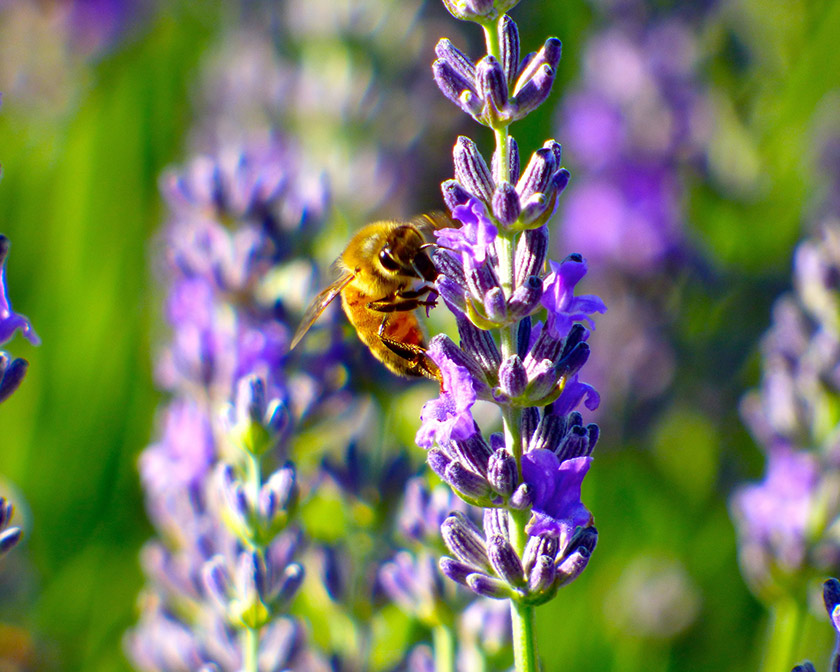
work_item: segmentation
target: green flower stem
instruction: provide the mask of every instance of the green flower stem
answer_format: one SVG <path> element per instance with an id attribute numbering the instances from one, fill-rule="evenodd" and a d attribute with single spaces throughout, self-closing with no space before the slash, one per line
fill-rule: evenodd
<path id="1" fill-rule="evenodd" d="M 771 613 L 768 636 L 763 663 L 761 668 L 762 672 L 778 672 L 782 670 L 789 670 L 796 662 L 795 653 L 803 625 L 803 621 L 806 615 L 804 605 L 799 604 L 796 600 L 789 597 L 784 597 L 776 602 L 771 608 Z"/>
<path id="2" fill-rule="evenodd" d="M 455 672 L 455 638 L 452 630 L 450 626 L 439 624 L 433 628 L 433 643 L 435 662 L 435 672 Z"/>
<path id="3" fill-rule="evenodd" d="M 243 672 L 258 672 L 259 633 L 257 629 L 249 628 L 245 627 L 240 633 L 243 659 Z"/>
<path id="4" fill-rule="evenodd" d="M 515 668 L 516 672 L 538 672 L 537 651 L 535 629 L 535 606 L 525 605 L 511 599 L 512 634 Z"/>

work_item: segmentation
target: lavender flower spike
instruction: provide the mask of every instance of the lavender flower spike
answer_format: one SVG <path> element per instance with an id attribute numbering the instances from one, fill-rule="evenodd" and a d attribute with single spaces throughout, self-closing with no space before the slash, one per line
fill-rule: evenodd
<path id="1" fill-rule="evenodd" d="M 474 62 L 445 39 L 439 41 L 433 73 L 442 93 L 476 121 L 493 129 L 497 146 L 489 162 L 470 138 L 458 137 L 453 152 L 455 178 L 442 183 L 443 198 L 461 226 L 437 232 L 439 247 L 435 254 L 438 293 L 457 320 L 459 344 L 440 334 L 431 339 L 429 352 L 443 375 L 440 397 L 424 405 L 416 442 L 428 450 L 428 464 L 465 502 L 485 509 L 481 528 L 462 515 L 450 515 L 441 525 L 441 534 L 452 555 L 441 558 L 439 567 L 446 576 L 481 596 L 511 601 L 516 672 L 536 672 L 535 639 L 525 631 L 533 627 L 533 608 L 553 598 L 560 587 L 576 579 L 585 568 L 597 541 L 592 515 L 581 500 L 581 489 L 599 433 L 596 425 L 585 425 L 577 408 L 596 409 L 601 397 L 581 378 L 590 350 L 587 340 L 594 327 L 593 315 L 607 310 L 598 296 L 574 294 L 588 267 L 581 254 L 571 254 L 561 264 L 545 258 L 550 247 L 548 224 L 569 179 L 559 143 L 550 138 L 535 150 L 521 172 L 518 145 L 509 132 L 511 123 L 529 114 L 548 97 L 562 52 L 559 40 L 550 37 L 538 52 L 520 59 L 519 30 L 506 12 L 514 3 L 504 1 L 443 0 L 454 17 L 476 21 L 484 31 L 488 53 Z M 477 400 L 497 405 L 505 432 L 486 437 L 471 412 Z"/>
<path id="2" fill-rule="evenodd" d="M 762 341 L 763 369 L 761 388 L 747 395 L 741 404 L 743 417 L 767 456 L 766 475 L 761 482 L 740 486 L 731 499 L 731 510 L 739 536 L 742 571 L 755 594 L 771 602 L 780 591 L 807 590 L 807 578 L 813 572 L 826 573 L 840 561 L 840 543 L 833 531 L 840 519 L 840 504 L 832 494 L 840 474 L 836 457 L 836 427 L 825 422 L 824 409 L 830 407 L 840 390 L 836 373 L 840 355 L 840 326 L 834 306 L 840 305 L 840 294 L 833 279 L 840 270 L 840 234 L 836 222 L 829 221 L 818 236 L 805 241 L 796 249 L 794 265 L 794 292 L 780 298 L 773 309 L 773 325 Z"/>

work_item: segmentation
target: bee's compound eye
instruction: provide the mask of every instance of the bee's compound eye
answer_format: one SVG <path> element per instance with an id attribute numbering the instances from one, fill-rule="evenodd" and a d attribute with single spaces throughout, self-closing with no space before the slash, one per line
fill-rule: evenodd
<path id="1" fill-rule="evenodd" d="M 401 269 L 401 265 L 396 261 L 392 255 L 389 247 L 384 247 L 379 254 L 379 262 L 385 270 L 392 272 L 396 272 Z"/>

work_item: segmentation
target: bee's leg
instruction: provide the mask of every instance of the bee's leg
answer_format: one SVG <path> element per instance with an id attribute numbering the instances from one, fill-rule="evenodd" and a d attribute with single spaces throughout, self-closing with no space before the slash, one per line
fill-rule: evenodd
<path id="1" fill-rule="evenodd" d="M 409 292 L 391 298 L 381 299 L 367 303 L 367 308 L 379 312 L 394 312 L 411 311 L 422 306 L 427 306 L 432 307 L 436 305 L 436 300 L 421 300 L 422 295 L 431 291 L 431 288 Z"/>
<path id="2" fill-rule="evenodd" d="M 426 377 L 441 382 L 441 375 L 437 366 L 426 354 L 426 349 L 422 346 L 398 342 L 381 335 L 386 321 L 383 321 L 383 325 L 380 329 L 379 336 L 383 344 L 396 354 L 405 360 L 409 363 L 408 369 L 413 375 Z"/>

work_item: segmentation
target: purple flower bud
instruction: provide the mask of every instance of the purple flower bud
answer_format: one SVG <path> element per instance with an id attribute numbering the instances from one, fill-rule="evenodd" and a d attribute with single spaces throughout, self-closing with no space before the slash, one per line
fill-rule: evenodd
<path id="1" fill-rule="evenodd" d="M 515 282 L 517 286 L 523 285 L 527 278 L 533 276 L 541 276 L 544 268 L 549 239 L 547 227 L 543 226 L 539 228 L 526 230 L 520 237 L 515 254 L 515 267 L 516 273 Z"/>
<path id="2" fill-rule="evenodd" d="M 456 178 L 466 189 L 470 193 L 486 204 L 491 202 L 494 189 L 493 179 L 485 161 L 474 142 L 465 136 L 459 136 L 453 150 L 454 165 Z"/>
<path id="3" fill-rule="evenodd" d="M 564 191 L 570 180 L 570 174 L 568 170 L 562 167 L 560 170 L 556 171 L 552 177 L 552 181 L 551 188 L 555 196 L 559 196 Z"/>
<path id="4" fill-rule="evenodd" d="M 566 423 L 563 417 L 553 414 L 546 413 L 540 420 L 528 444 L 528 451 L 545 449 L 556 452 L 566 432 Z"/>
<path id="5" fill-rule="evenodd" d="M 472 90 L 476 91 L 474 84 L 476 77 L 476 68 L 471 59 L 453 45 L 449 39 L 443 38 L 437 44 L 435 48 L 435 53 L 438 57 L 449 65 L 461 78 L 465 82 L 471 85 Z"/>
<path id="6" fill-rule="evenodd" d="M 495 182 L 499 183 L 503 181 L 507 181 L 513 184 L 519 180 L 520 164 L 518 145 L 513 137 L 508 137 L 507 142 L 507 155 L 505 159 L 508 168 L 508 172 L 506 180 L 502 180 L 502 173 L 500 163 L 500 159 L 499 148 L 494 152 L 492 160 L 492 171 Z"/>
<path id="7" fill-rule="evenodd" d="M 562 441 L 555 451 L 561 461 L 563 461 L 577 457 L 583 457 L 591 455 L 594 444 L 590 444 L 588 428 L 574 426 L 569 429 Z"/>
<path id="8" fill-rule="evenodd" d="M 487 291 L 484 297 L 484 311 L 487 319 L 497 324 L 505 324 L 507 321 L 507 307 L 504 292 L 501 287 L 494 287 Z"/>
<path id="9" fill-rule="evenodd" d="M 598 538 L 597 528 L 591 525 L 583 527 L 579 527 L 575 532 L 564 551 L 564 558 L 574 551 L 583 549 L 591 555 L 596 547 Z"/>
<path id="10" fill-rule="evenodd" d="M 539 307 L 543 291 L 542 281 L 536 274 L 528 277 L 524 283 L 516 288 L 508 303 L 508 312 L 511 319 L 521 319 L 531 314 Z"/>
<path id="11" fill-rule="evenodd" d="M 535 151 L 525 170 L 516 185 L 516 189 L 523 204 L 527 205 L 533 195 L 545 192 L 556 169 L 555 155 L 551 148 L 545 146 Z"/>
<path id="12" fill-rule="evenodd" d="M 529 376 L 536 375 L 536 371 L 539 366 L 543 370 L 548 366 L 553 366 L 553 363 L 559 358 L 564 342 L 559 338 L 553 336 L 549 330 L 545 328 L 541 328 L 530 350 L 523 361 L 529 372 Z M 543 304 L 545 300 L 540 300 Z"/>
<path id="13" fill-rule="evenodd" d="M 465 79 L 446 61 L 439 59 L 433 63 L 432 67 L 435 80 L 442 93 L 465 112 L 473 116 L 481 114 L 481 103 L 473 87 L 473 83 Z"/>
<path id="14" fill-rule="evenodd" d="M 444 200 L 449 210 L 452 211 L 457 207 L 466 204 L 470 198 L 469 192 L 455 179 L 450 179 L 443 182 L 441 186 Z"/>
<path id="15" fill-rule="evenodd" d="M 439 562 L 439 566 L 441 570 L 447 577 L 456 582 L 463 585 L 467 585 L 467 577 L 471 574 L 475 573 L 476 569 L 473 565 L 460 562 L 444 555 Z"/>
<path id="16" fill-rule="evenodd" d="M 561 379 L 561 375 L 557 370 L 556 365 L 553 365 L 550 360 L 546 359 L 534 365 L 528 367 L 528 371 L 530 380 L 526 392 L 527 398 L 535 403 L 540 402 L 544 403 L 558 394 L 558 385 Z"/>
<path id="17" fill-rule="evenodd" d="M 466 5 L 476 16 L 484 16 L 489 14 L 493 8 L 496 0 L 466 0 Z"/>
<path id="18" fill-rule="evenodd" d="M 520 510 L 524 510 L 528 508 L 533 504 L 534 498 L 533 488 L 528 483 L 521 483 L 516 489 L 511 497 L 510 496 L 509 504 L 513 509 Z"/>
<path id="19" fill-rule="evenodd" d="M 484 380 L 486 376 L 495 374 L 501 364 L 501 354 L 495 341 L 490 333 L 486 330 L 480 329 L 467 319 L 459 318 L 457 324 L 462 350 L 480 366 L 481 380 Z"/>
<path id="20" fill-rule="evenodd" d="M 230 523 L 236 526 L 235 535 L 244 534 L 248 527 L 248 521 L 250 517 L 252 508 L 243 484 L 238 479 L 232 466 L 226 463 L 221 463 L 217 472 L 220 476 L 217 480 L 223 504 L 226 508 Z"/>
<path id="21" fill-rule="evenodd" d="M 544 193 L 536 193 L 523 200 L 522 211 L 520 215 L 521 226 L 528 227 L 534 224 L 540 226 L 544 225 L 546 219 L 545 215 L 549 211 L 550 201 Z"/>
<path id="22" fill-rule="evenodd" d="M 547 64 L 542 64 L 535 73 L 514 96 L 512 100 L 512 105 L 515 110 L 515 119 L 521 119 L 538 107 L 548 98 L 556 75 L 556 70 Z"/>
<path id="23" fill-rule="evenodd" d="M 463 90 L 459 98 L 460 105 L 462 109 L 476 119 L 477 119 L 482 115 L 484 106 L 481 98 L 476 94 L 469 90 Z"/>
<path id="24" fill-rule="evenodd" d="M 235 407 L 237 422 L 242 423 L 253 423 L 260 424 L 264 421 L 267 405 L 265 383 L 261 377 L 254 375 L 249 375 L 240 379 L 237 385 Z"/>
<path id="25" fill-rule="evenodd" d="M 517 482 L 517 472 L 515 459 L 505 449 L 499 449 L 493 455 L 490 460 L 488 467 L 488 479 L 493 490 L 504 497 L 508 497 L 512 493 Z"/>
<path id="26" fill-rule="evenodd" d="M 444 454 L 444 452 L 438 448 L 432 448 L 427 453 L 427 461 L 432 469 L 441 479 L 445 478 L 446 469 L 451 464 L 452 460 Z"/>
<path id="27" fill-rule="evenodd" d="M 508 102 L 508 86 L 505 74 L 499 62 L 491 55 L 487 55 L 478 62 L 476 68 L 476 84 L 479 97 L 486 101 L 486 115 L 489 117 L 488 121 L 492 121 L 496 118 L 503 115 Z"/>
<path id="28" fill-rule="evenodd" d="M 497 575 L 510 585 L 516 587 L 522 587 L 525 583 L 525 577 L 521 561 L 510 542 L 504 537 L 500 535 L 494 535 L 489 540 L 487 546 L 487 552 L 492 566 Z"/>
<path id="29" fill-rule="evenodd" d="M 518 29 L 515 23 L 508 15 L 502 17 L 499 26 L 499 33 L 502 63 L 509 89 L 514 86 L 518 73 L 520 57 L 520 42 Z"/>
<path id="30" fill-rule="evenodd" d="M 544 593 L 549 590 L 554 582 L 557 575 L 557 569 L 553 559 L 547 556 L 539 556 L 528 575 L 528 591 L 532 594 L 539 594 Z"/>
<path id="31" fill-rule="evenodd" d="M 34 345 L 38 345 L 40 341 L 29 320 L 25 317 L 13 311 L 7 295 L 5 263 L 10 246 L 8 238 L 0 234 L 0 345 L 8 341 L 17 330 L 21 331 L 22 335 Z"/>
<path id="32" fill-rule="evenodd" d="M 285 512 L 294 507 L 297 497 L 296 475 L 294 465 L 288 461 L 284 467 L 273 473 L 261 489 L 259 497 L 259 507 L 261 515 L 268 524 L 272 524 L 274 517 L 281 512 Z"/>
<path id="33" fill-rule="evenodd" d="M 460 458 L 461 463 L 475 473 L 485 478 L 487 474 L 489 460 L 493 453 L 489 445 L 484 439 L 480 432 L 476 433 L 464 440 L 453 440 L 452 444 Z"/>
<path id="34" fill-rule="evenodd" d="M 562 43 L 556 38 L 551 37 L 547 40 L 542 48 L 534 55 L 529 54 L 524 60 L 519 77 L 514 88 L 514 94 L 518 94 L 528 81 L 532 79 L 544 65 L 548 65 L 552 70 L 556 70 L 562 54 Z"/>
<path id="35" fill-rule="evenodd" d="M 305 572 L 303 567 L 296 562 L 285 567 L 283 571 L 280 583 L 277 589 L 277 593 L 273 602 L 278 605 L 283 606 L 288 604 L 296 594 L 301 586 L 305 577 Z"/>
<path id="36" fill-rule="evenodd" d="M 590 350 L 588 343 L 580 342 L 566 355 L 556 364 L 555 369 L 559 374 L 567 378 L 573 376 L 579 371 L 589 358 Z"/>
<path id="37" fill-rule="evenodd" d="M 12 518 L 14 511 L 14 507 L 12 503 L 4 497 L 0 497 L 0 530 L 6 527 Z"/>
<path id="38" fill-rule="evenodd" d="M 212 599 L 222 614 L 226 613 L 229 602 L 233 596 L 232 583 L 231 579 L 226 567 L 223 555 L 215 555 L 203 565 L 201 573 L 202 582 L 207 593 Z"/>
<path id="39" fill-rule="evenodd" d="M 490 571 L 491 565 L 486 551 L 484 538 L 481 532 L 471 520 L 461 513 L 457 512 L 447 517 L 441 527 L 441 534 L 446 545 L 456 558 L 465 563 L 485 571 Z"/>
<path id="40" fill-rule="evenodd" d="M 473 501 L 477 502 L 487 500 L 489 503 L 489 498 L 492 493 L 488 481 L 484 478 L 467 469 L 458 462 L 453 462 L 445 469 L 444 478 L 447 483 L 461 495 Z"/>
<path id="41" fill-rule="evenodd" d="M 494 9 L 496 4 L 495 0 L 443 0 L 445 6 L 450 13 L 456 18 L 462 20 L 478 20 L 487 15 Z"/>
<path id="42" fill-rule="evenodd" d="M 18 543 L 22 535 L 22 530 L 18 527 L 10 527 L 0 532 L 0 556 L 2 556 Z"/>
<path id="43" fill-rule="evenodd" d="M 494 536 L 501 536 L 509 541 L 509 518 L 507 510 L 503 508 L 485 508 L 483 514 L 483 529 L 487 538 Z"/>
<path id="44" fill-rule="evenodd" d="M 516 347 L 517 353 L 523 360 L 527 356 L 531 338 L 532 326 L 531 316 L 526 316 L 520 320 L 517 330 Z"/>
<path id="45" fill-rule="evenodd" d="M 508 182 L 498 182 L 492 200 L 492 210 L 495 217 L 503 227 L 510 227 L 517 219 L 521 211 L 519 197 L 513 185 Z"/>
<path id="46" fill-rule="evenodd" d="M 501 389 L 508 397 L 515 398 L 519 397 L 523 394 L 528 383 L 527 373 L 521 359 L 518 355 L 513 355 L 504 361 L 499 369 L 499 385 Z"/>
<path id="47" fill-rule="evenodd" d="M 540 412 L 537 408 L 527 407 L 522 410 L 522 417 L 520 425 L 520 430 L 525 446 L 525 451 L 529 450 L 531 438 L 535 431 L 540 421 Z"/>
<path id="48" fill-rule="evenodd" d="M 558 586 L 566 585 L 572 582 L 581 574 L 588 564 L 591 554 L 589 550 L 584 547 L 581 547 L 557 565 L 556 575 L 557 575 Z"/>
<path id="49" fill-rule="evenodd" d="M 25 359 L 19 358 L 12 360 L 4 353 L 0 351 L 0 403 L 6 400 L 14 391 L 18 389 L 26 374 L 28 367 L 28 363 Z"/>
<path id="50" fill-rule="evenodd" d="M 831 617 L 835 609 L 840 603 L 840 582 L 836 578 L 832 578 L 825 581 L 823 585 L 823 595 L 825 607 L 829 615 Z"/>
<path id="51" fill-rule="evenodd" d="M 512 596 L 510 589 L 506 583 L 498 579 L 483 574 L 475 573 L 467 576 L 467 586 L 472 590 L 479 595 L 495 599 L 506 599 Z"/>
<path id="52" fill-rule="evenodd" d="M 802 664 L 794 666 L 791 672 L 817 672 L 813 664 L 807 661 Z M 835 667 L 831 669 L 836 669 Z"/>
<path id="53" fill-rule="evenodd" d="M 266 567 L 260 555 L 254 551 L 244 551 L 239 555 L 236 568 L 236 579 L 237 591 L 240 597 L 247 601 L 263 599 L 267 592 L 267 578 Z"/>
<path id="54" fill-rule="evenodd" d="M 554 563 L 559 547 L 559 542 L 556 537 L 544 536 L 530 536 L 526 544 L 525 551 L 523 555 L 523 568 L 525 573 L 530 573 L 539 558 L 545 557 Z"/>

